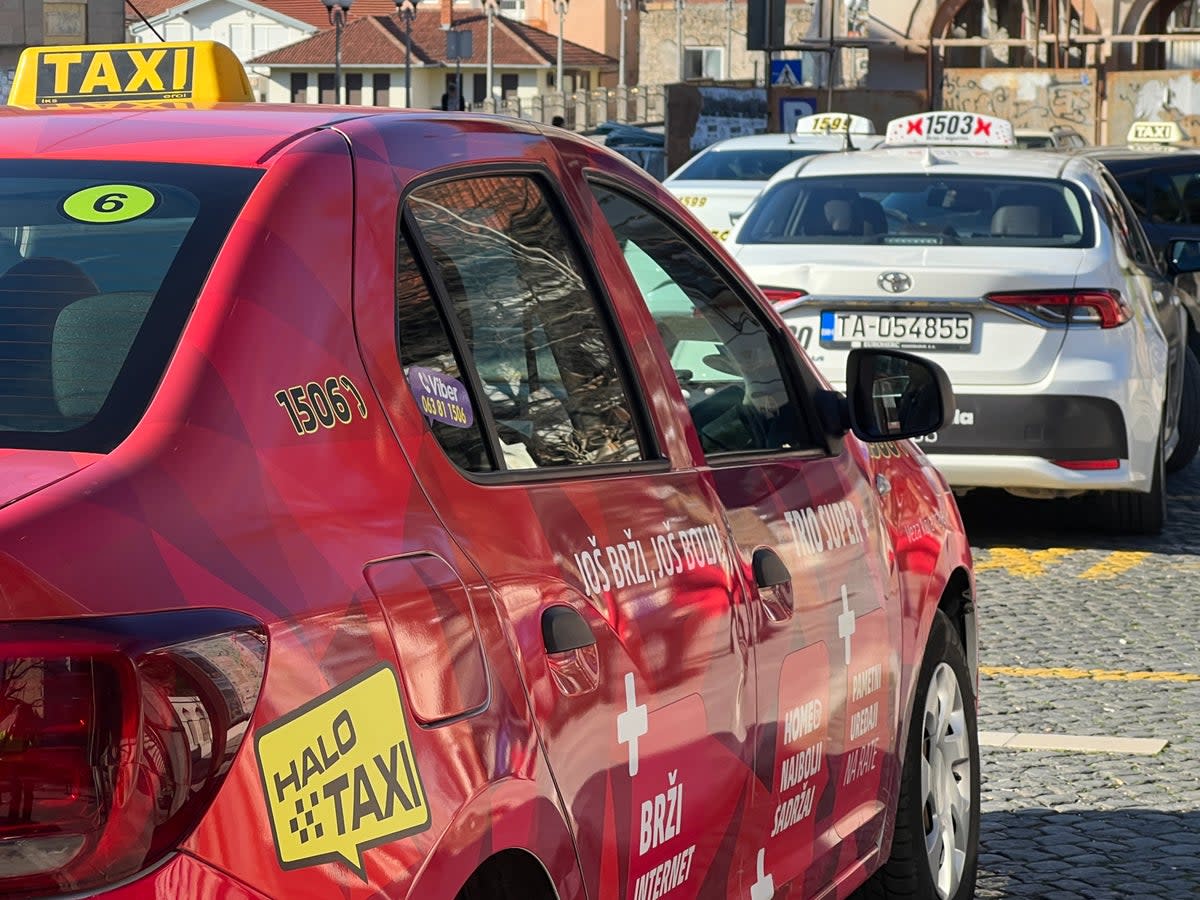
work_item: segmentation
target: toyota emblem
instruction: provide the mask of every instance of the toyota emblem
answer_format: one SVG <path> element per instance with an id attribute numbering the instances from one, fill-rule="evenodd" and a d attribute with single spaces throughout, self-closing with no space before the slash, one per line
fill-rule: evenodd
<path id="1" fill-rule="evenodd" d="M 909 275 L 902 272 L 895 271 L 891 272 L 886 272 L 880 275 L 877 280 L 880 287 L 887 292 L 896 294 L 908 291 L 912 286 L 912 281 Z"/>

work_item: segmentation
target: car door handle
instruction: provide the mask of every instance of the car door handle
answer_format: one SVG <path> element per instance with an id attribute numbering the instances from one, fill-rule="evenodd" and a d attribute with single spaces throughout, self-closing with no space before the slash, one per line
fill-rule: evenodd
<path id="1" fill-rule="evenodd" d="M 596 637 L 580 613 L 570 606 L 559 604 L 555 604 L 544 610 L 541 617 L 541 627 L 544 644 L 547 652 L 552 654 L 561 653 L 596 645 Z"/>
<path id="2" fill-rule="evenodd" d="M 786 565 L 775 551 L 767 547 L 760 547 L 754 553 L 752 559 L 752 567 L 756 585 L 760 588 L 771 588 L 789 584 L 791 580 L 791 574 Z"/>

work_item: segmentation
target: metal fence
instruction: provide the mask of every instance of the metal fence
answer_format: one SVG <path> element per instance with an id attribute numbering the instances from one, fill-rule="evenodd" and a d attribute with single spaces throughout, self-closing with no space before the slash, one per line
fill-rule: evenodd
<path id="1" fill-rule="evenodd" d="M 632 123 L 661 122 L 665 119 L 665 88 L 661 85 L 641 85 L 625 88 L 603 88 L 566 94 L 556 93 L 544 93 L 528 97 L 513 96 L 500 101 L 485 100 L 471 105 L 474 110 L 495 113 L 550 124 L 555 116 L 564 116 L 565 127 L 575 130 L 588 130 L 605 122 Z"/>

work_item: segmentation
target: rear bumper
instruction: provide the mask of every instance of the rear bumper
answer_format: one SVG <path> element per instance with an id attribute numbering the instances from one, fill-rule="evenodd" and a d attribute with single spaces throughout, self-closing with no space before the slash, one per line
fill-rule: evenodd
<path id="1" fill-rule="evenodd" d="M 1123 459 L 1114 470 L 1077 471 L 1063 468 L 1045 459 L 1028 456 L 979 454 L 975 455 L 939 454 L 926 449 L 930 462 L 942 473 L 953 488 L 1014 488 L 1069 492 L 1100 490 L 1150 490 L 1151 482 L 1143 477 L 1137 479 L 1128 462 Z"/>
<path id="2" fill-rule="evenodd" d="M 1104 397 L 1069 395 L 1039 395 L 1031 396 L 957 394 L 954 422 L 938 432 L 935 440 L 921 442 L 925 452 L 935 454 L 977 454 L 1034 457 L 1044 460 L 1076 460 L 1129 459 L 1125 417 L 1116 401 Z"/>

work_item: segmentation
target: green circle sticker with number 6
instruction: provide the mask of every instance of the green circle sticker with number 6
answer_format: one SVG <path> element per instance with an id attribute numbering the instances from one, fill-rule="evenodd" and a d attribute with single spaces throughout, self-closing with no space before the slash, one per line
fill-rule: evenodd
<path id="1" fill-rule="evenodd" d="M 144 187 L 125 184 L 106 184 L 90 187 L 73 193 L 62 201 L 61 211 L 67 217 L 80 222 L 100 224 L 126 222 L 140 217 L 152 211 L 158 204 L 159 200 L 156 193 Z"/>

